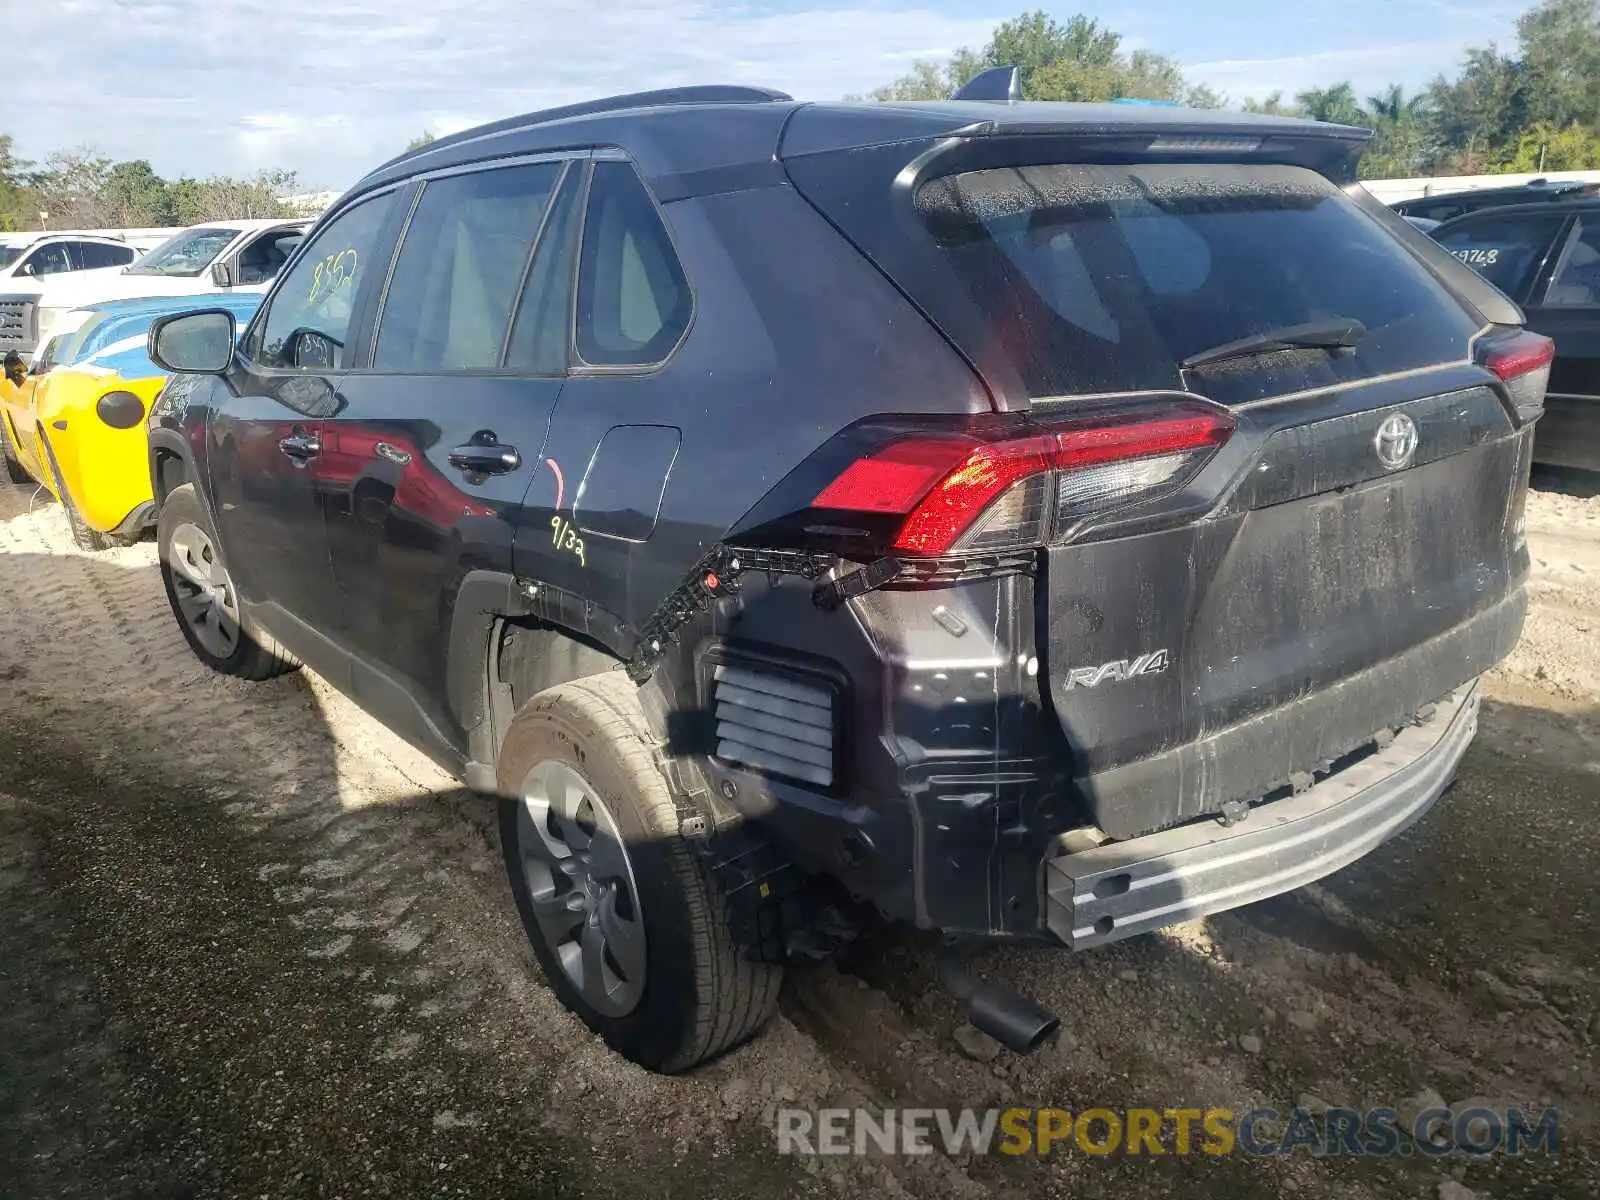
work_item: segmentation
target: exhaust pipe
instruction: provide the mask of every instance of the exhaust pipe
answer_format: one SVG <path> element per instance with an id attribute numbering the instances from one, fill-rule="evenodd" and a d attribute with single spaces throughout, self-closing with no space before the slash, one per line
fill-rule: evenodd
<path id="1" fill-rule="evenodd" d="M 984 947 L 980 941 L 951 943 L 941 954 L 938 966 L 939 981 L 949 993 L 966 1004 L 967 1018 L 973 1026 L 1016 1053 L 1027 1054 L 1054 1040 L 1060 1028 L 1060 1019 L 1028 998 L 1002 985 L 976 982 L 970 971 L 971 959 Z"/>

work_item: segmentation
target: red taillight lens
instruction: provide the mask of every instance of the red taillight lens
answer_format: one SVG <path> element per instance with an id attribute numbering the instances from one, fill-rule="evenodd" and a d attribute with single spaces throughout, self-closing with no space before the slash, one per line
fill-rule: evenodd
<path id="1" fill-rule="evenodd" d="M 979 443 L 967 438 L 915 438 L 893 443 L 869 456 L 853 463 L 812 501 L 815 507 L 867 513 L 909 513 L 927 492 L 966 457 Z"/>
<path id="2" fill-rule="evenodd" d="M 1481 362 L 1486 367 L 1502 380 L 1507 382 L 1550 365 L 1555 358 L 1555 345 L 1551 339 L 1528 331 L 1522 331 L 1507 337 L 1495 339 L 1484 344 Z"/>
<path id="3" fill-rule="evenodd" d="M 1477 345 L 1477 360 L 1505 383 L 1519 414 L 1528 415 L 1542 408 L 1555 354 L 1555 345 L 1551 339 L 1522 329 L 1510 334 L 1485 339 Z"/>
<path id="4" fill-rule="evenodd" d="M 1034 423 L 997 439 L 911 437 L 894 442 L 853 463 L 815 497 L 812 507 L 878 514 L 905 514 L 889 548 L 903 555 L 940 555 L 955 552 L 988 552 L 1040 544 L 1067 519 L 1145 499 L 1182 484 L 1232 433 L 1233 420 L 1225 411 L 1208 407 L 1175 413 L 1167 411 L 1124 412 Z"/>

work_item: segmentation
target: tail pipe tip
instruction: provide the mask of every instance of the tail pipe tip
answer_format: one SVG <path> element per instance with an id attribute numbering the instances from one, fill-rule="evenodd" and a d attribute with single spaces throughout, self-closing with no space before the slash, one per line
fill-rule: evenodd
<path id="1" fill-rule="evenodd" d="M 1053 1042 L 1060 1029 L 1060 1017 L 1004 985 L 977 982 L 971 975 L 970 962 L 978 947 L 957 945 L 948 948 L 940 958 L 939 977 L 942 985 L 951 995 L 965 1003 L 968 1021 L 976 1028 L 1016 1053 L 1027 1054 Z"/>

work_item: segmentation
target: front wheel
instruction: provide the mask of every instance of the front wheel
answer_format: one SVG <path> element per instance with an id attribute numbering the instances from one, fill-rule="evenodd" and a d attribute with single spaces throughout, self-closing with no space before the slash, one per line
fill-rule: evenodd
<path id="1" fill-rule="evenodd" d="M 3 460 L 7 479 L 14 484 L 30 484 L 35 482 L 17 458 L 7 420 L 0 417 L 0 456 Z"/>
<path id="2" fill-rule="evenodd" d="M 244 621 L 236 592 L 207 517 L 191 483 L 173 489 L 161 506 L 157 528 L 160 569 L 169 604 L 193 653 L 216 672 L 253 680 L 265 680 L 299 667 L 298 661 L 268 636 L 253 630 Z"/>
<path id="3" fill-rule="evenodd" d="M 751 961 L 740 952 L 729 932 L 726 896 L 708 868 L 679 834 L 680 810 L 652 752 L 654 744 L 631 680 L 617 671 L 569 683 L 538 694 L 517 714 L 508 733 L 498 762 L 502 842 L 513 894 L 535 954 L 559 1000 L 619 1052 L 648 1069 L 669 1073 L 688 1070 L 758 1033 L 775 1009 L 783 968 Z"/>

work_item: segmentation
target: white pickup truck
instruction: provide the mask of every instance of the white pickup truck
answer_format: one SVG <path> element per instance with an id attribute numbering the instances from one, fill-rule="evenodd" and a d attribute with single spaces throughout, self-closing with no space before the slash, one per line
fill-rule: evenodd
<path id="1" fill-rule="evenodd" d="M 102 301 L 225 291 L 265 292 L 312 222 L 304 219 L 248 219 L 211 222 L 181 230 L 127 266 L 75 271 L 43 278 L 43 287 L 0 289 L 0 350 L 15 349 L 26 355 L 47 342 L 52 324 L 65 313 Z"/>

